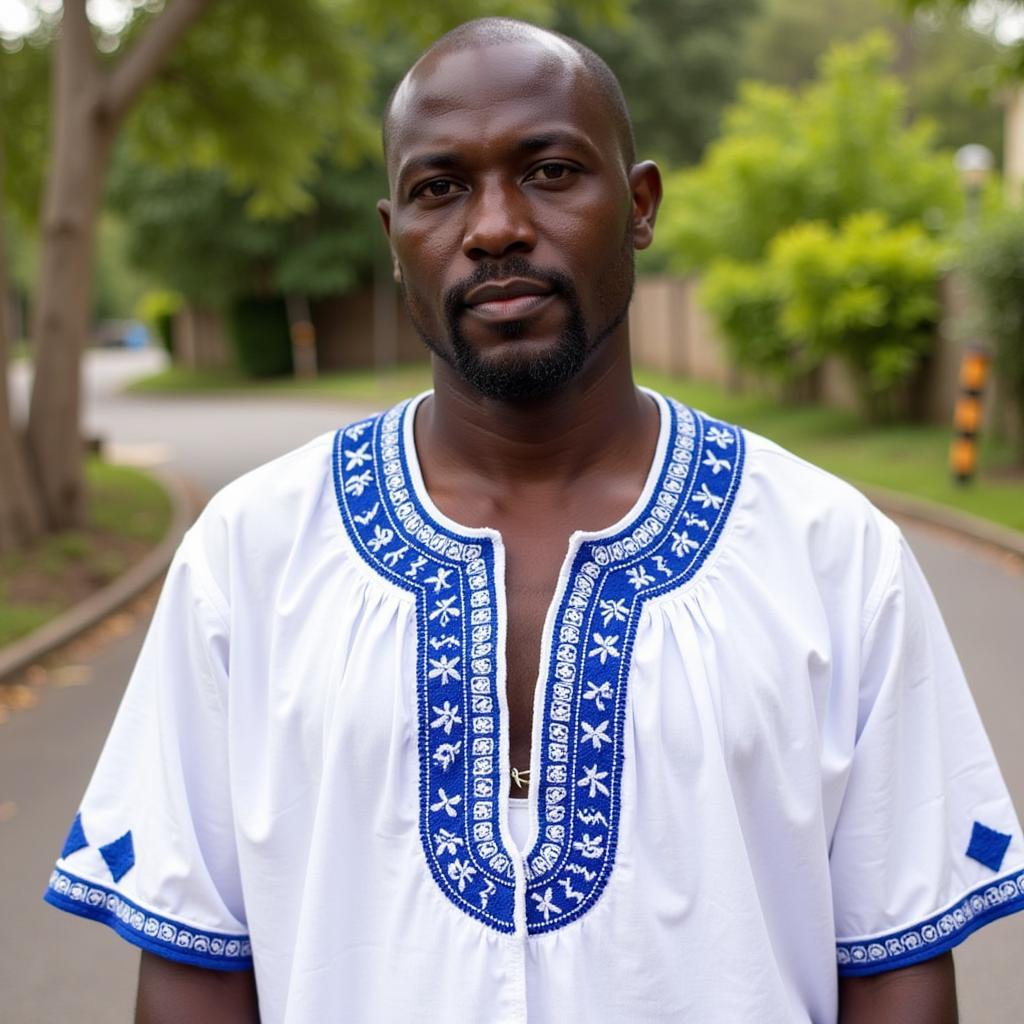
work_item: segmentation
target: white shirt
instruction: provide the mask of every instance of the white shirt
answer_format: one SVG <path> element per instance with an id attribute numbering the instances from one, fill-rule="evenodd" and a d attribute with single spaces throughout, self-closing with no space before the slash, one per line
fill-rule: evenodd
<path id="1" fill-rule="evenodd" d="M 646 488 L 629 514 L 604 532 L 573 534 L 546 622 L 534 714 L 527 835 L 515 842 L 510 827 L 503 545 L 497 532 L 453 524 L 431 503 L 418 468 L 411 425 L 419 399 L 315 441 L 237 480 L 215 497 L 180 546 L 127 692 L 46 895 L 54 905 L 104 922 L 146 950 L 218 970 L 254 966 L 263 1022 L 489 1021 L 569 1024 L 599 1021 L 787 1024 L 836 1020 L 838 973 L 859 974 L 900 967 L 951 948 L 979 925 L 1024 906 L 1024 846 L 1021 831 L 938 610 L 900 531 L 850 487 L 763 439 L 656 396 L 662 423 Z"/>

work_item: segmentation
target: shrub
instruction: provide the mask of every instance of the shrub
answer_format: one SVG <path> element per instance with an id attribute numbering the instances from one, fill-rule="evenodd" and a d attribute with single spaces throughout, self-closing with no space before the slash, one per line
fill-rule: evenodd
<path id="1" fill-rule="evenodd" d="M 282 297 L 250 297 L 236 301 L 232 309 L 231 333 L 238 365 L 247 376 L 259 378 L 290 375 L 293 371 L 291 339 L 285 303 Z"/>
<path id="2" fill-rule="evenodd" d="M 828 356 L 837 356 L 848 365 L 858 386 L 864 410 L 873 417 L 904 415 L 911 411 L 907 387 L 934 344 L 936 323 L 939 316 L 938 279 L 949 252 L 946 246 L 928 237 L 920 226 L 907 224 L 893 228 L 877 210 L 850 216 L 837 230 L 820 221 L 800 224 L 780 233 L 771 243 L 766 260 L 747 264 L 720 259 L 706 274 L 701 297 L 719 323 L 738 362 L 749 367 L 770 372 L 790 383 L 808 375 Z"/>
<path id="3" fill-rule="evenodd" d="M 912 224 L 890 227 L 885 216 L 877 211 L 867 211 L 847 218 L 837 231 L 820 221 L 799 225 L 779 235 L 771 245 L 769 259 L 780 293 L 780 326 L 782 335 L 806 345 L 819 359 L 832 354 L 843 360 L 853 373 L 865 411 L 874 418 L 909 414 L 911 403 L 906 388 L 933 347 L 940 311 L 938 281 L 949 256 L 948 246 L 929 237 L 920 226 Z"/>
<path id="4" fill-rule="evenodd" d="M 765 263 L 740 263 L 729 259 L 715 262 L 701 283 L 700 296 L 702 303 L 714 317 L 725 338 L 733 358 L 738 364 L 786 380 L 798 372 L 798 367 L 806 362 L 806 356 L 782 333 L 780 323 L 780 292 L 772 268 Z"/>

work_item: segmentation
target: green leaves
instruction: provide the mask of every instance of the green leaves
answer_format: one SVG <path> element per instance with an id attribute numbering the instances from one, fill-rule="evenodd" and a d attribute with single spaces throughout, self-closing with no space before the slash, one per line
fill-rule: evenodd
<path id="1" fill-rule="evenodd" d="M 853 46 L 834 48 L 821 63 L 821 78 L 797 92 L 761 84 L 744 84 L 739 101 L 725 116 L 725 132 L 698 168 L 669 176 L 669 199 L 660 229 L 676 270 L 706 272 L 702 295 L 741 364 L 791 380 L 804 376 L 832 354 L 845 361 L 858 381 L 866 409 L 883 413 L 931 346 L 938 313 L 937 283 L 950 251 L 939 239 L 958 219 L 963 202 L 950 156 L 935 150 L 928 123 L 907 124 L 905 91 L 885 70 L 893 50 L 886 36 L 874 33 Z"/>
<path id="2" fill-rule="evenodd" d="M 671 252 L 670 262 L 681 272 L 706 267 L 717 257 L 745 261 L 762 258 L 772 237 L 798 221 L 821 219 L 834 226 L 854 212 L 868 208 L 882 211 L 895 223 L 918 221 L 935 235 L 956 222 L 962 207 L 962 197 L 950 157 L 933 149 L 932 132 L 926 122 L 906 126 L 905 93 L 898 80 L 884 72 L 892 47 L 886 36 L 874 33 L 854 46 L 834 48 L 822 64 L 822 79 L 797 92 L 750 82 L 742 87 L 739 102 L 726 113 L 723 134 L 698 168 L 667 176 L 667 201 L 659 227 L 661 246 Z"/>
<path id="3" fill-rule="evenodd" d="M 869 412 L 891 412 L 889 399 L 918 367 L 932 344 L 935 326 L 939 317 L 938 278 L 950 256 L 949 245 L 931 238 L 917 223 L 891 227 L 881 211 L 866 211 L 850 216 L 837 229 L 822 221 L 800 223 L 776 235 L 765 260 L 742 264 L 726 259 L 714 262 L 705 279 L 701 295 L 730 342 L 734 355 L 742 364 L 789 379 L 805 374 L 833 354 L 850 366 Z"/>

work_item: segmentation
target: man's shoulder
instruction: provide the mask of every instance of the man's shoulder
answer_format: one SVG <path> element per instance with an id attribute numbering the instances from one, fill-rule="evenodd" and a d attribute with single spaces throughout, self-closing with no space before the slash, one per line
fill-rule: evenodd
<path id="1" fill-rule="evenodd" d="M 289 550 L 307 541 L 323 540 L 322 549 L 327 552 L 339 550 L 332 540 L 342 533 L 335 492 L 336 440 L 354 424 L 348 421 L 338 428 L 315 437 L 303 445 L 250 470 L 221 488 L 208 502 L 191 531 L 191 549 L 202 556 L 218 577 L 237 571 L 241 563 L 258 561 L 268 571 L 287 560 Z M 371 416 L 355 423 L 362 423 L 375 418 Z"/>
<path id="2" fill-rule="evenodd" d="M 870 578 L 884 571 L 896 553 L 900 529 L 854 485 L 759 434 L 743 429 L 744 465 L 734 514 L 745 522 L 747 532 L 760 545 L 771 545 L 787 552 L 787 557 L 806 561 L 820 571 L 835 572 L 841 564 L 850 569 L 855 565 Z"/>

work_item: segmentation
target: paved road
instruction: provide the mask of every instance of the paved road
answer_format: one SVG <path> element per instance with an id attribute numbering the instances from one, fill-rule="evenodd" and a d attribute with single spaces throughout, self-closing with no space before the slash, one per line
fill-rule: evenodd
<path id="1" fill-rule="evenodd" d="M 104 929 L 43 907 L 38 898 L 96 757 L 141 640 L 144 612 L 134 624 L 124 619 L 124 635 L 77 659 L 60 684 L 41 687 L 38 706 L 15 715 L 0 730 L 0 1019 L 7 1024 L 39 1024 L 74 1019 L 82 1024 L 108 1024 L 131 1019 L 137 952 Z M 147 400 L 117 396 L 118 381 L 159 357 L 152 353 L 103 353 L 90 359 L 86 379 L 86 424 L 140 459 L 161 459 L 180 464 L 208 494 L 237 474 L 355 416 L 356 410 L 328 404 L 248 398 Z M 1024 574 L 1021 562 L 996 555 L 948 535 L 904 524 L 911 543 L 934 587 L 1017 805 L 1024 811 L 1024 746 L 1019 741 L 1024 712 Z M 1024 913 L 986 927 L 957 949 L 962 1024 L 1012 1024 L 1024 1019 Z"/>

